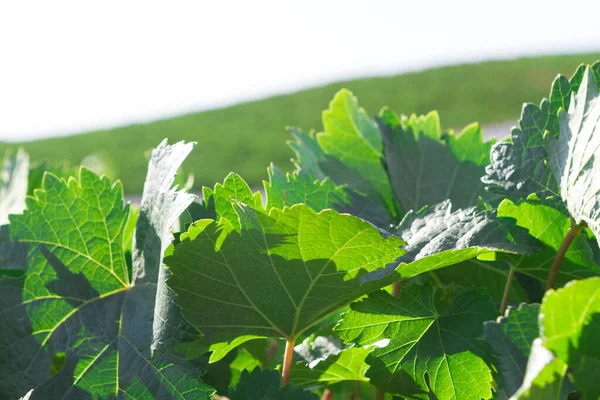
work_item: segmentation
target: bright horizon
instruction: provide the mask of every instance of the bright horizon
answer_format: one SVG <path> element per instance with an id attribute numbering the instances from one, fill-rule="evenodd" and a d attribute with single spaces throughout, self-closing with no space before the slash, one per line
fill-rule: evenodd
<path id="1" fill-rule="evenodd" d="M 0 7 L 0 140 L 16 141 L 82 132 L 165 118 L 289 92 L 351 78 L 389 75 L 443 65 L 549 54 L 600 51 L 599 2 L 595 1 L 508 1 L 493 5 L 475 1 L 460 1 L 433 5 L 421 2 L 359 1 L 302 2 L 276 1 L 218 3 L 178 0 L 167 3 L 151 1 L 122 1 L 88 2 L 59 0 L 54 2 L 36 1 L 4 2 Z M 571 14 L 573 22 L 557 19 Z M 571 11 L 583 10 L 580 15 Z"/>

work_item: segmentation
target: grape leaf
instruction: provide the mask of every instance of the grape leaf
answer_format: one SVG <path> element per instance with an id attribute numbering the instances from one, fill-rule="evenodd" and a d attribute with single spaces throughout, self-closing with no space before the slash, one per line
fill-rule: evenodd
<path id="1" fill-rule="evenodd" d="M 231 400 L 319 400 L 318 396 L 299 387 L 294 387 L 291 385 L 280 387 L 280 382 L 281 378 L 279 372 L 267 370 L 262 370 L 257 366 L 251 373 L 246 370 L 242 372 L 239 382 L 236 388 L 230 389 L 229 398 Z"/>
<path id="2" fill-rule="evenodd" d="M 430 255 L 437 254 L 450 249 L 464 249 L 480 247 L 490 250 L 517 252 L 529 252 L 539 250 L 539 245 L 534 241 L 529 239 L 525 231 L 519 228 L 515 228 L 507 221 L 496 218 L 493 210 L 479 210 L 475 207 L 452 211 L 452 202 L 445 201 L 430 207 L 425 207 L 417 212 L 410 211 L 398 226 L 396 232 L 409 245 L 405 247 L 407 252 L 401 260 L 418 260 Z"/>
<path id="3" fill-rule="evenodd" d="M 176 302 L 182 307 L 185 318 L 206 335 L 207 343 L 227 343 L 239 338 L 271 337 L 293 338 L 335 310 L 385 283 L 361 284 L 360 278 L 368 272 L 392 263 L 403 252 L 399 247 L 404 243 L 396 237 L 384 238 L 376 228 L 358 218 L 328 210 L 317 213 L 304 204 L 281 210 L 274 208 L 267 214 L 240 203 L 235 204 L 241 227 L 240 232 L 223 230 L 222 225 L 212 220 L 199 220 L 190 227 L 189 231 L 181 236 L 181 243 L 175 246 L 173 255 L 164 259 L 172 274 L 167 283 L 177 293 Z"/>
<path id="4" fill-rule="evenodd" d="M 432 282 L 446 295 L 451 294 L 455 288 L 481 287 L 485 287 L 489 295 L 499 303 L 504 295 L 505 286 L 509 275 L 509 270 L 504 262 L 498 260 L 498 253 L 484 254 L 485 258 L 490 254 L 492 259 L 483 259 L 473 258 L 453 265 L 449 268 L 445 268 L 429 272 Z M 529 300 L 528 293 L 518 281 L 514 278 L 509 290 L 509 302 L 519 303 Z"/>
<path id="5" fill-rule="evenodd" d="M 408 249 L 415 249 L 430 242 L 431 237 L 437 237 L 438 248 L 427 253 L 445 263 L 435 263 L 433 269 L 460 262 L 490 251 L 484 248 L 487 244 L 494 248 L 485 233 L 485 229 L 490 232 L 495 223 L 499 228 L 498 233 L 504 229 L 505 237 L 497 242 L 495 246 L 504 249 L 516 249 L 515 242 L 520 244 L 521 252 L 542 250 L 532 242 L 525 232 L 514 232 L 510 223 L 494 221 L 493 212 L 480 212 L 475 209 L 452 212 L 448 201 L 440 205 L 425 208 L 417 213 L 411 212 L 407 215 L 396 233 L 409 243 Z M 337 187 L 328 180 L 321 181 L 310 178 L 303 170 L 298 170 L 293 174 L 283 175 L 276 169 L 271 169 L 270 176 L 271 183 L 266 185 L 269 208 L 274 207 L 290 206 L 297 203 L 304 202 L 317 211 L 331 207 L 340 212 L 347 212 L 360 217 L 380 227 L 390 224 L 377 218 L 384 214 L 372 207 L 361 208 L 357 203 L 351 204 L 350 196 L 341 187 Z M 442 280 L 456 282 L 464 286 L 477 285 L 490 285 L 497 288 L 497 297 L 501 298 L 508 271 L 503 263 L 501 266 L 472 260 L 466 261 L 460 266 L 436 272 Z M 527 299 L 525 294 L 516 283 L 511 290 L 512 298 L 519 300 Z M 457 251 L 464 243 L 457 243 L 457 238 L 471 235 L 470 248 Z M 449 251 L 445 256 L 436 257 L 435 252 Z M 410 264 L 415 258 L 407 257 L 402 259 Z M 378 271 L 376 278 L 385 275 L 385 271 Z M 458 232 L 470 222 L 471 226 Z M 534 247 L 528 250 L 527 243 Z M 445 230 L 450 226 L 455 230 Z M 482 231 L 478 234 L 473 234 L 478 230 Z M 284 197 L 277 193 L 284 192 Z M 516 241 L 513 236 L 520 239 Z"/>
<path id="6" fill-rule="evenodd" d="M 173 186 L 178 169 L 193 149 L 194 143 L 179 142 L 169 146 L 165 138 L 151 153 L 138 216 L 132 240 L 132 278 L 134 286 L 146 283 L 156 284 L 156 296 L 152 329 L 153 335 L 152 350 L 166 350 L 165 345 L 192 338 L 199 333 L 183 319 L 173 300 L 174 295 L 165 284 L 169 272 L 162 262 L 167 247 L 172 240 L 170 228 L 197 197 Z"/>
<path id="7" fill-rule="evenodd" d="M 539 304 L 522 304 L 517 308 L 508 308 L 505 315 L 494 321 L 486 321 L 484 325 L 485 329 L 484 337 L 491 347 L 497 368 L 501 378 L 502 385 L 500 389 L 505 391 L 508 396 L 512 396 L 521 386 L 523 382 L 528 359 L 533 341 L 537 338 L 539 333 L 538 322 Z"/>
<path id="8" fill-rule="evenodd" d="M 79 179 L 72 178 L 66 181 L 51 174 L 45 174 L 41 190 L 36 191 L 36 198 L 27 198 L 27 210 L 21 215 L 12 215 L 10 227 L 13 238 L 29 245 L 26 274 L 20 307 L 8 309 L 10 313 L 25 312 L 22 331 L 3 332 L 2 339 L 16 355 L 1 361 L 11 363 L 9 379 L 30 382 L 36 389 L 32 398 L 83 398 L 91 395 L 106 398 L 125 396 L 142 399 L 159 397 L 180 398 L 193 393 L 200 398 L 209 398 L 214 391 L 200 381 L 201 370 L 166 352 L 151 352 L 157 281 L 147 274 L 152 269 L 156 275 L 161 261 L 144 254 L 147 263 L 155 262 L 150 270 L 145 264 L 146 279 L 132 282 L 125 260 L 124 232 L 128 221 L 129 206 L 123 207 L 121 183 L 111 186 L 107 180 L 82 167 Z M 52 358 L 62 354 L 65 358 L 64 366 L 51 377 Z M 163 188 L 156 193 L 165 198 L 170 194 Z M 13 390 L 5 381 L 1 386 L 3 391 Z M 169 216 L 170 203 L 164 205 L 163 213 Z M 160 223 L 149 221 L 148 227 L 159 227 Z M 38 345 L 33 347 L 31 338 Z M 163 243 L 154 242 L 161 248 Z"/>
<path id="9" fill-rule="evenodd" d="M 272 164 L 268 170 L 269 182 L 265 182 L 265 192 L 267 196 L 267 210 L 303 203 L 307 205 L 317 212 L 327 208 L 332 208 L 339 211 L 347 207 L 350 203 L 350 197 L 344 188 L 336 185 L 329 179 L 319 180 L 314 178 L 302 170 L 297 170 L 293 173 L 288 173 L 284 174 Z M 243 202 L 243 199 L 237 199 Z"/>
<path id="10" fill-rule="evenodd" d="M 215 211 L 220 218 L 228 221 L 235 229 L 239 231 L 240 227 L 235 209 L 231 200 L 233 199 L 258 208 L 262 208 L 262 199 L 259 192 L 253 193 L 248 185 L 242 177 L 234 173 L 230 173 L 225 179 L 223 184 L 217 183 L 212 193 L 208 190 L 204 189 L 205 198 L 210 197 L 214 198 Z"/>
<path id="11" fill-rule="evenodd" d="M 560 191 L 561 197 L 565 203 L 570 215 L 574 219 L 576 224 L 585 222 L 596 236 L 600 239 L 600 184 L 597 178 L 600 174 L 600 95 L 598 89 L 598 84 L 591 70 L 586 67 L 579 90 L 573 93 L 571 101 L 566 111 L 562 110 L 559 115 L 559 135 L 546 134 L 545 149 L 548 155 L 548 165 L 555 178 Z"/>
<path id="12" fill-rule="evenodd" d="M 329 109 L 323 112 L 323 118 L 324 132 L 317 135 L 317 140 L 324 153 L 335 157 L 348 167 L 356 171 L 366 181 L 372 184 L 377 193 L 389 209 L 394 209 L 392 193 L 387 175 L 381 164 L 382 152 L 382 139 L 376 124 L 359 105 L 356 97 L 350 92 L 346 90 L 341 90 L 334 97 L 330 104 Z M 375 193 L 364 193 L 370 195 Z"/>
<path id="13" fill-rule="evenodd" d="M 6 154 L 2 171 L 2 176 L 0 190 L 0 226 L 9 223 L 8 214 L 19 214 L 25 209 L 25 198 L 27 194 L 28 185 L 29 163 L 29 157 L 21 148 L 14 155 L 9 153 Z"/>
<path id="14" fill-rule="evenodd" d="M 231 378 L 230 382 L 229 387 L 236 386 L 239 381 L 242 374 L 244 370 L 250 371 L 257 367 L 261 367 L 260 361 L 255 358 L 249 351 L 243 348 L 240 348 L 236 356 L 229 365 L 231 370 Z"/>
<path id="15" fill-rule="evenodd" d="M 300 385 L 305 387 L 322 386 L 327 386 L 346 381 L 361 381 L 368 382 L 365 373 L 368 367 L 365 360 L 371 349 L 359 347 L 353 347 L 346 349 L 338 348 L 336 352 L 331 352 L 322 357 L 313 359 L 308 362 L 303 362 L 292 364 L 290 375 L 291 382 L 296 385 Z"/>
<path id="16" fill-rule="evenodd" d="M 511 398 L 511 400 L 529 400 L 546 399 L 550 400 L 567 399 L 568 393 L 563 388 L 562 383 L 566 382 L 565 375 L 567 371 L 567 366 L 562 360 L 558 359 L 542 345 L 540 339 L 535 339 L 532 345 L 531 354 L 527 363 L 527 367 L 523 383 L 517 392 Z"/>
<path id="17" fill-rule="evenodd" d="M 178 169 L 193 149 L 195 143 L 188 143 L 180 142 L 169 146 L 165 138 L 151 153 L 146 180 L 144 186 L 138 218 L 133 239 L 133 261 L 132 280 L 134 284 L 147 282 L 157 283 L 162 263 L 162 257 L 167 246 L 173 239 L 169 230 L 179 216 L 195 199 L 194 195 L 179 191 L 172 187 Z"/>
<path id="18" fill-rule="evenodd" d="M 28 182 L 27 196 L 34 196 L 34 191 L 37 189 L 42 187 L 42 183 L 43 177 L 46 172 L 51 173 L 61 178 L 67 179 L 71 176 L 78 176 L 79 172 L 79 167 L 75 168 L 69 166 L 65 163 L 59 164 L 52 164 L 43 160 L 38 160 L 30 165 L 29 171 Z"/>
<path id="19" fill-rule="evenodd" d="M 320 146 L 317 140 L 316 134 L 314 130 L 308 131 L 295 127 L 288 127 L 287 130 L 294 138 L 294 140 L 288 140 L 287 143 L 292 149 L 296 155 L 296 159 L 292 159 L 292 161 L 298 170 L 300 169 L 309 175 L 315 177 L 316 179 L 323 180 L 327 177 L 322 170 L 320 165 L 328 158 Z"/>
<path id="20" fill-rule="evenodd" d="M 558 136 L 559 131 L 557 115 L 561 107 L 566 110 L 570 107 L 571 94 L 577 91 L 581 84 L 585 68 L 581 65 L 570 80 L 560 74 L 553 82 L 549 100 L 544 98 L 539 106 L 530 103 L 524 104 L 518 126 L 511 131 L 511 140 L 497 143 L 492 148 L 490 156 L 492 164 L 486 168 L 486 175 L 482 179 L 488 190 L 514 197 L 525 198 L 535 192 L 542 198 L 557 194 L 558 187 L 550 169 L 546 162 L 547 156 L 544 141 L 544 135 Z M 598 81 L 600 77 L 600 63 L 596 62 L 590 69 Z"/>
<path id="21" fill-rule="evenodd" d="M 600 349 L 597 344 L 598 336 L 600 332 L 600 278 L 591 278 L 581 281 L 573 281 L 560 290 L 548 292 L 543 300 L 540 311 L 542 328 L 540 334 L 544 347 L 551 351 L 558 359 L 566 363 L 572 371 L 571 375 L 575 384 L 583 393 L 585 398 L 596 398 L 600 396 L 600 383 L 597 378 L 597 372 L 600 368 Z"/>
<path id="22" fill-rule="evenodd" d="M 488 196 L 480 179 L 488 162 L 490 149 L 494 141 L 484 142 L 482 132 L 478 124 L 469 125 L 456 137 L 452 131 L 442 136 L 438 113 L 433 111 L 425 116 L 415 116 L 399 118 L 389 109 L 383 109 L 378 117 L 379 125 L 383 138 L 386 170 L 389 176 L 396 199 L 403 211 L 418 210 L 425 206 L 436 204 L 449 199 L 458 208 L 473 207 L 480 196 Z"/>
<path id="23" fill-rule="evenodd" d="M 276 167 L 272 166 L 268 169 L 269 177 L 269 182 L 265 182 L 265 191 L 267 195 L 267 211 L 273 207 L 280 208 L 301 203 L 306 204 L 317 212 L 330 207 L 341 213 L 348 213 L 366 220 L 379 227 L 385 229 L 393 226 L 393 221 L 388 211 L 366 197 L 345 186 L 337 186 L 328 178 L 321 180 L 317 179 L 310 174 L 299 168 L 292 173 L 282 174 Z"/>
<path id="24" fill-rule="evenodd" d="M 369 368 L 366 375 L 376 387 L 390 393 L 416 398 L 429 399 L 429 392 L 439 399 L 470 398 L 492 398 L 492 373 L 484 358 L 486 349 L 481 339 L 483 332 L 483 322 L 495 317 L 497 313 L 493 300 L 479 289 L 468 289 L 459 294 L 449 308 L 441 313 L 434 308 L 434 288 L 428 284 L 423 286 L 413 285 L 404 285 L 398 298 L 392 297 L 389 293 L 382 291 L 373 292 L 364 300 L 351 304 L 351 310 L 345 315 L 335 330 L 345 342 L 363 346 L 389 339 L 387 346 L 372 351 L 366 359 Z"/>
<path id="25" fill-rule="evenodd" d="M 541 250 L 538 243 L 531 239 L 528 234 L 508 221 L 495 218 L 493 209 L 480 211 L 475 208 L 452 210 L 452 205 L 448 200 L 431 207 L 425 207 L 417 212 L 409 211 L 396 229 L 395 234 L 407 243 L 406 254 L 397 260 L 398 267 L 394 264 L 385 269 L 377 270 L 364 277 L 363 281 L 382 279 L 393 271 L 404 279 L 413 276 L 465 261 L 493 251 L 521 253 L 528 253 Z"/>
<path id="26" fill-rule="evenodd" d="M 349 191 L 365 195 L 372 207 L 379 208 L 384 221 L 395 221 L 397 212 L 390 184 L 386 172 L 381 163 L 382 151 L 381 137 L 374 121 L 370 120 L 363 109 L 359 108 L 357 99 L 347 90 L 339 91 L 330 104 L 330 109 L 323 113 L 324 132 L 317 134 L 294 128 L 289 128 L 296 140 L 289 143 L 297 155 L 295 162 L 298 169 L 319 180 L 328 178 L 338 185 L 348 185 Z"/>
<path id="27" fill-rule="evenodd" d="M 555 200 L 549 198 L 542 200 L 531 195 L 527 200 L 521 200 L 516 203 L 506 199 L 498 206 L 498 217 L 512 219 L 517 226 L 527 229 L 530 235 L 540 241 L 544 246 L 541 252 L 519 256 L 504 254 L 499 256 L 506 261 L 519 272 L 526 274 L 542 282 L 546 281 L 550 267 L 563 240 L 572 225 L 568 216 L 559 210 Z M 600 269 L 594 261 L 594 254 L 595 240 L 589 240 L 584 233 L 580 233 L 571 244 L 563 259 L 557 280 L 558 284 L 564 284 L 573 279 L 580 279 L 600 275 Z"/>

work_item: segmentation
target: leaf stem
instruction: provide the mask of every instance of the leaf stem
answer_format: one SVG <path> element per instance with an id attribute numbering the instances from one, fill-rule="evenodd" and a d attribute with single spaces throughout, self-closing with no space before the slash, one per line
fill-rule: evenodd
<path id="1" fill-rule="evenodd" d="M 401 281 L 393 284 L 392 296 L 396 298 L 400 295 L 402 284 L 402 282 Z"/>
<path id="2" fill-rule="evenodd" d="M 511 266 L 508 273 L 503 295 L 500 307 L 500 315 L 504 315 L 507 305 L 510 292 L 511 285 L 514 277 L 515 271 L 515 267 Z"/>
<path id="3" fill-rule="evenodd" d="M 380 389 L 377 389 L 376 394 L 376 400 L 384 400 L 386 392 Z"/>
<path id="4" fill-rule="evenodd" d="M 265 368 L 269 368 L 269 366 L 270 366 L 274 356 L 278 349 L 279 345 L 276 340 L 272 339 L 268 349 Z"/>
<path id="5" fill-rule="evenodd" d="M 326 389 L 323 394 L 322 396 L 322 400 L 332 400 L 333 398 L 333 393 L 328 389 Z"/>
<path id="6" fill-rule="evenodd" d="M 363 398 L 362 390 L 361 385 L 362 384 L 358 381 L 356 381 L 356 392 L 355 392 L 357 397 L 359 398 Z"/>
<path id="7" fill-rule="evenodd" d="M 295 338 L 286 339 L 286 343 L 284 359 L 282 371 L 282 387 L 288 384 L 290 379 L 290 375 L 293 355 L 294 353 Z"/>
<path id="8" fill-rule="evenodd" d="M 576 225 L 572 224 L 557 253 L 553 263 L 550 270 L 547 280 L 546 287 L 546 291 L 550 289 L 554 288 L 556 278 L 562 261 L 569 247 L 580 231 L 588 225 L 584 222 L 579 223 L 581 224 Z"/>

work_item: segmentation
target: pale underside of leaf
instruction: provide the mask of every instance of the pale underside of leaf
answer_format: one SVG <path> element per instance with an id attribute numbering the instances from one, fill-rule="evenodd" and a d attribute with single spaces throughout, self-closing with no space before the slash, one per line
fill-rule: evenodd
<path id="1" fill-rule="evenodd" d="M 25 208 L 25 198 L 27 194 L 28 185 L 29 163 L 29 156 L 21 148 L 14 155 L 10 154 L 5 155 L 0 190 L 0 225 L 8 224 L 8 214 L 20 214 Z"/>
<path id="2" fill-rule="evenodd" d="M 548 134 L 546 138 L 545 148 L 548 154 L 549 165 L 560 189 L 560 194 L 567 207 L 570 215 L 576 223 L 585 222 L 596 236 L 600 236 L 600 182 L 597 178 L 600 174 L 600 95 L 598 91 L 598 85 L 591 70 L 587 67 L 577 94 L 573 93 L 568 112 L 562 111 L 559 116 L 559 136 Z"/>
<path id="3" fill-rule="evenodd" d="M 545 139 L 546 131 L 549 135 L 557 136 L 559 131 L 557 114 L 561 108 L 569 110 L 571 95 L 579 89 L 586 69 L 582 64 L 570 80 L 560 74 L 553 82 L 549 100 L 543 99 L 539 106 L 530 103 L 523 106 L 519 126 L 511 131 L 511 140 L 500 142 L 493 146 L 490 156 L 491 165 L 486 168 L 486 175 L 482 179 L 487 189 L 502 194 L 523 199 L 534 193 L 543 198 L 550 196 L 557 196 L 559 189 L 552 171 L 546 161 L 548 154 L 545 147 Z M 597 81 L 600 77 L 600 61 L 588 68 L 595 76 Z"/>

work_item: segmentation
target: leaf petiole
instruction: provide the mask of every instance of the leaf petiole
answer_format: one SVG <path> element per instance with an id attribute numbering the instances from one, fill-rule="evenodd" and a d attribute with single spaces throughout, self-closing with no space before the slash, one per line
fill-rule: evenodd
<path id="1" fill-rule="evenodd" d="M 500 307 L 500 315 L 504 315 L 507 306 L 509 294 L 510 294 L 510 290 L 514 276 L 515 270 L 514 266 L 511 266 L 508 273 L 505 287 Z"/>
<path id="2" fill-rule="evenodd" d="M 576 225 L 572 223 L 572 225 L 560 246 L 550 270 L 547 281 L 545 291 L 554 288 L 556 278 L 562 261 L 571 244 L 581 230 L 588 226 L 584 221 Z"/>
<path id="3" fill-rule="evenodd" d="M 290 379 L 290 375 L 293 355 L 294 354 L 295 338 L 291 338 L 286 340 L 286 344 L 282 372 L 282 381 L 281 386 L 284 386 L 288 384 Z"/>

